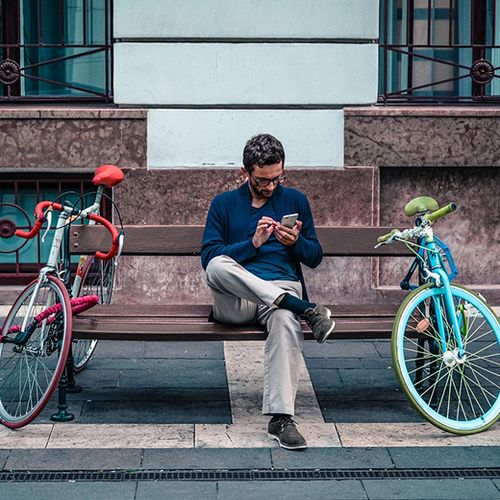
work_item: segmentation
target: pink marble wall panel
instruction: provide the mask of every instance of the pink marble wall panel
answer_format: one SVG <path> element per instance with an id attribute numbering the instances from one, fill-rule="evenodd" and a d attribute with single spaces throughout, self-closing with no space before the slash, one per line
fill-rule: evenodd
<path id="1" fill-rule="evenodd" d="M 142 110 L 94 109 L 54 109 L 48 110 L 25 109 L 15 110 L 3 108 L 0 113 L 0 170 L 9 171 L 21 170 L 26 171 L 92 171 L 101 164 L 112 163 L 124 168 L 146 168 L 146 112 Z"/>
<path id="2" fill-rule="evenodd" d="M 127 170 L 124 182 L 115 189 L 115 198 L 126 224 L 204 224 L 211 200 L 217 194 L 240 185 L 243 179 L 239 169 L 223 169 L 185 170 Z M 295 169 L 287 171 L 287 185 L 301 190 L 308 196 L 317 225 L 375 225 L 378 214 L 378 169 L 367 167 L 339 169 Z M 118 280 L 118 292 L 115 296 L 116 302 L 155 303 L 181 303 L 194 300 L 200 303 L 211 303 L 211 298 L 198 257 L 124 257 L 121 262 Z M 307 284 L 311 297 L 318 301 L 334 303 L 378 302 L 381 298 L 380 292 L 373 287 L 374 274 L 372 258 L 325 258 L 320 267 L 314 270 L 306 270 Z"/>
<path id="3" fill-rule="evenodd" d="M 115 199 L 119 206 L 125 224 L 204 224 L 210 203 L 214 196 L 225 191 L 237 188 L 245 181 L 240 169 L 206 169 L 130 170 L 126 169 L 124 181 L 115 189 Z M 316 225 L 375 225 L 374 220 L 378 211 L 378 169 L 370 167 L 361 168 L 331 169 L 287 169 L 286 185 L 300 190 L 308 196 L 315 220 Z"/>
<path id="4" fill-rule="evenodd" d="M 455 281 L 478 289 L 491 301 L 498 303 L 500 299 L 500 264 L 497 250 L 500 244 L 500 200 L 498 196 L 500 189 L 500 167 L 480 168 L 465 167 L 458 169 L 424 168 L 407 168 L 381 168 L 381 225 L 392 225 L 401 229 L 409 227 L 413 221 L 404 215 L 404 205 L 414 197 L 424 195 L 434 197 L 442 207 L 453 201 L 459 206 L 458 210 L 437 222 L 434 227 L 436 235 L 446 243 L 452 252 L 455 262 L 460 273 Z M 382 259 L 381 268 L 381 285 L 386 286 L 397 285 L 406 271 L 395 259 Z"/>
<path id="5" fill-rule="evenodd" d="M 347 109 L 345 113 L 345 165 L 409 166 L 491 166 L 500 165 L 500 150 L 493 146 L 500 142 L 500 110 L 475 108 L 471 109 L 446 108 L 377 108 Z"/>

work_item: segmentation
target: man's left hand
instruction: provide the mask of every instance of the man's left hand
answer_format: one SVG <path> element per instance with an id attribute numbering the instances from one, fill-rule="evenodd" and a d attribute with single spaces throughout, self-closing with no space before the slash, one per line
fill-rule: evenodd
<path id="1" fill-rule="evenodd" d="M 291 229 L 285 227 L 278 223 L 275 228 L 274 233 L 279 242 L 286 246 L 293 246 L 297 242 L 302 225 L 301 221 L 297 220 L 295 226 Z"/>

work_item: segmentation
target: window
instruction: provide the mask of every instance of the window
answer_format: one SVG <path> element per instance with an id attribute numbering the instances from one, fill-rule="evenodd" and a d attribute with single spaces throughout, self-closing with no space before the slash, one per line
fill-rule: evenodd
<path id="1" fill-rule="evenodd" d="M 62 180 L 52 176 L 32 174 L 29 180 L 16 178 L 13 174 L 3 174 L 0 183 L 0 219 L 11 219 L 19 229 L 27 230 L 34 225 L 35 206 L 41 201 L 47 200 L 61 202 L 60 193 L 65 193 L 62 199 L 78 205 L 82 195 L 86 205 L 92 202 L 96 187 L 89 181 L 83 182 L 70 175 L 65 175 Z M 49 233 L 45 245 L 40 242 L 47 225 L 45 224 L 39 236 L 31 240 L 26 240 L 16 237 L 1 240 L 0 253 L 0 286 L 7 285 L 19 285 L 26 284 L 35 278 L 39 270 L 47 261 L 53 236 Z M 111 213 L 111 203 L 103 197 L 102 216 L 109 218 Z M 52 235 L 55 228 L 58 212 L 55 212 L 52 224 Z M 111 195 L 108 189 L 105 194 Z M 17 207 L 21 207 L 24 212 L 20 211 Z"/>
<path id="2" fill-rule="evenodd" d="M 41 100 L 45 99 L 60 100 L 92 100 L 111 101 L 111 0 L 0 0 L 0 43 L 0 100 Z"/>
<path id="3" fill-rule="evenodd" d="M 380 103 L 387 104 L 416 103 L 500 103 L 500 7 L 495 0 L 381 0 L 380 46 Z"/>

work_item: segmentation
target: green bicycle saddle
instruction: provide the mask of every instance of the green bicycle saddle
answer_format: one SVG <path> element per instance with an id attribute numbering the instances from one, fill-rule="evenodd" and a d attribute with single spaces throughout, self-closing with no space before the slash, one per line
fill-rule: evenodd
<path id="1" fill-rule="evenodd" d="M 430 197 L 422 196 L 423 197 L 418 197 L 412 200 L 406 205 L 405 210 L 405 215 L 409 217 L 421 213 L 425 213 L 429 211 L 435 211 L 439 209 L 437 201 Z"/>

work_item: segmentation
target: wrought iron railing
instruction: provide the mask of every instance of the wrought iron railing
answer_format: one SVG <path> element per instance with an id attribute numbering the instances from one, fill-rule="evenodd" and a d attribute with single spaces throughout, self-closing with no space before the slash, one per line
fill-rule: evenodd
<path id="1" fill-rule="evenodd" d="M 383 104 L 462 103 L 500 103 L 500 8 L 495 0 L 381 0 L 381 6 L 379 102 Z"/>
<path id="2" fill-rule="evenodd" d="M 1 9 L 0 54 L 0 101 L 37 100 L 98 100 L 108 102 L 112 100 L 112 32 L 112 0 L 0 0 Z"/>

